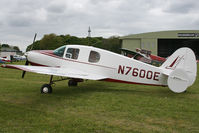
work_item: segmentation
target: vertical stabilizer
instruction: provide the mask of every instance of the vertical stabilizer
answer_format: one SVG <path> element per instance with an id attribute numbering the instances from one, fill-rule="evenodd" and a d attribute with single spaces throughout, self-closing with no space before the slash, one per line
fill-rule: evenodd
<path id="1" fill-rule="evenodd" d="M 191 86 L 194 82 L 196 78 L 197 71 L 197 67 L 196 58 L 194 52 L 189 48 L 184 47 L 177 50 L 162 64 L 161 68 L 165 71 L 169 72 L 168 75 L 168 80 L 167 82 L 169 87 L 172 91 L 177 92 L 185 91 L 187 87 Z M 179 85 L 180 84 L 182 85 Z M 173 87 L 173 90 L 172 89 Z"/>

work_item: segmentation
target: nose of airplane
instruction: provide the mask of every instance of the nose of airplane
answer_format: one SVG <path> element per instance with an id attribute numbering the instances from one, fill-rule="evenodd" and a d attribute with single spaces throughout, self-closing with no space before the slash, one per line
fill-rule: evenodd
<path id="1" fill-rule="evenodd" d="M 24 56 L 26 57 L 26 61 L 32 62 L 31 61 L 34 54 L 34 52 L 33 51 L 29 51 L 25 53 Z"/>
<path id="2" fill-rule="evenodd" d="M 30 51 L 26 52 L 25 53 L 24 55 L 27 59 L 27 57 L 30 52 Z"/>

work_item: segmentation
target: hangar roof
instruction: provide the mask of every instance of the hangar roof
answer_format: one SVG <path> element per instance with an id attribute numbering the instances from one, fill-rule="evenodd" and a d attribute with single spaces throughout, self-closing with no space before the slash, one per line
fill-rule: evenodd
<path id="1" fill-rule="evenodd" d="M 121 37 L 120 39 L 131 39 L 146 38 L 170 38 L 170 39 L 174 38 L 191 39 L 199 39 L 199 30 L 173 30 L 169 31 L 165 31 L 151 32 L 146 33 L 134 34 L 133 34 Z"/>

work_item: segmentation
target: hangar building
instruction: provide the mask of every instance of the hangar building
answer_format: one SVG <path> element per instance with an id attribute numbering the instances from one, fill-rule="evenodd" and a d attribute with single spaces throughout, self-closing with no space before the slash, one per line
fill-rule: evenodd
<path id="1" fill-rule="evenodd" d="M 121 37 L 122 41 L 122 48 L 126 48 L 130 50 L 135 51 L 136 48 L 140 48 L 145 49 L 152 51 L 153 54 L 163 57 L 167 57 L 171 55 L 174 51 L 181 47 L 188 47 L 192 49 L 195 53 L 196 54 L 196 58 L 199 59 L 199 30 L 176 30 L 174 31 L 165 31 L 153 32 L 137 34 L 128 35 L 128 36 Z"/>

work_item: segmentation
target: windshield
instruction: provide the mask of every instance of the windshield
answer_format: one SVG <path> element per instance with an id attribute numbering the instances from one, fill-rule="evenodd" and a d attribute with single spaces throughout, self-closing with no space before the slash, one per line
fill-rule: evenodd
<path id="1" fill-rule="evenodd" d="M 54 54 L 58 56 L 63 57 L 63 56 L 65 49 L 66 46 L 61 46 L 63 47 L 60 47 L 54 50 L 53 53 Z"/>

